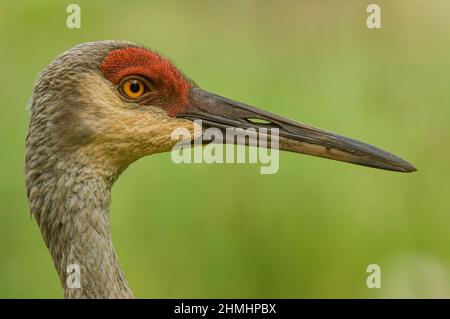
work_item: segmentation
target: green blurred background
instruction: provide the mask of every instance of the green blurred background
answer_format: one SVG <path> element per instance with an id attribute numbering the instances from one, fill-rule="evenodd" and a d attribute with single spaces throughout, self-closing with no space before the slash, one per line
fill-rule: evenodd
<path id="1" fill-rule="evenodd" d="M 23 172 L 24 142 L 28 120 L 26 106 L 36 75 L 60 53 L 80 42 L 109 39 L 128 40 L 156 49 L 169 57 L 203 88 L 308 123 L 375 144 L 402 156 L 416 165 L 420 171 L 412 174 L 394 173 L 289 153 L 280 153 L 280 171 L 274 175 L 259 175 L 259 164 L 173 164 L 169 154 L 154 155 L 136 162 L 123 174 L 114 187 L 111 213 L 113 238 L 125 273 L 137 296 L 155 298 L 217 298 L 221 297 L 294 298 L 450 297 L 450 19 L 450 1 L 423 1 L 415 0 L 377 1 L 382 10 L 382 29 L 370 30 L 366 27 L 366 7 L 372 1 L 129 1 L 86 1 L 76 1 L 81 7 L 81 29 L 67 29 L 66 24 L 68 1 L 0 1 L 0 144 L 1 148 L 0 215 L 0 298 L 28 297 L 59 298 L 63 296 L 56 273 L 37 226 L 28 211 Z M 368 289 L 366 267 L 373 263 L 380 264 L 382 273 L 382 289 Z"/>

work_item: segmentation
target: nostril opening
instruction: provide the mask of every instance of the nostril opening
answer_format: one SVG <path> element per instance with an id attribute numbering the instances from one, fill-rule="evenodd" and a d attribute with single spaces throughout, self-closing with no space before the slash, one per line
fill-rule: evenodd
<path id="1" fill-rule="evenodd" d="M 265 120 L 257 118 L 246 118 L 245 120 L 250 123 L 254 124 L 267 125 L 273 124 L 272 122 Z"/>

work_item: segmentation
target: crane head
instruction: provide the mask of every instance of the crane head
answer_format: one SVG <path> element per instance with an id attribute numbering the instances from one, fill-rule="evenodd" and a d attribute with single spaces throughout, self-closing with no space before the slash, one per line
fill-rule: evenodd
<path id="1" fill-rule="evenodd" d="M 262 110 L 203 90 L 190 80 L 167 59 L 150 50 L 128 42 L 114 41 L 84 43 L 65 52 L 44 70 L 37 81 L 31 103 L 30 133 L 37 129 L 37 124 L 46 121 L 46 136 L 58 150 L 67 150 L 66 155 L 75 152 L 100 163 L 109 163 L 116 166 L 125 166 L 143 156 L 155 153 L 169 151 L 177 141 L 171 138 L 172 130 L 182 127 L 194 133 L 196 125 L 195 120 L 202 120 L 204 128 L 215 127 L 224 130 L 228 128 L 275 128 L 279 130 L 281 149 L 377 168 L 402 172 L 411 172 L 416 170 L 413 165 L 395 155 L 365 143 L 288 119 Z"/>

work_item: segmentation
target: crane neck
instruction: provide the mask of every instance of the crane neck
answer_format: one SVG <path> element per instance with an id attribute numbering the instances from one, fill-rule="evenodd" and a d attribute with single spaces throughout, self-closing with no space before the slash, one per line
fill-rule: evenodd
<path id="1" fill-rule="evenodd" d="M 111 188 L 119 173 L 114 170 L 108 170 L 84 163 L 66 161 L 58 163 L 52 170 L 51 178 L 46 178 L 46 183 L 40 183 L 38 187 L 30 187 L 30 203 L 31 209 L 38 223 L 58 273 L 67 298 L 132 298 L 133 294 L 123 274 L 111 240 L 109 215 Z"/>

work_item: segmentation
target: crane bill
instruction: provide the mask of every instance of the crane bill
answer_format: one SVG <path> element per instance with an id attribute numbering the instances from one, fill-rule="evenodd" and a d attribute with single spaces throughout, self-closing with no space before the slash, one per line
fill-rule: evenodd
<path id="1" fill-rule="evenodd" d="M 190 92 L 190 102 L 188 107 L 184 112 L 177 114 L 177 117 L 193 120 L 202 120 L 206 127 L 216 127 L 223 130 L 231 128 L 279 129 L 279 147 L 283 150 L 331 159 L 381 169 L 402 172 L 412 172 L 417 170 L 412 164 L 393 154 L 366 143 L 294 121 L 254 107 L 193 87 Z"/>

